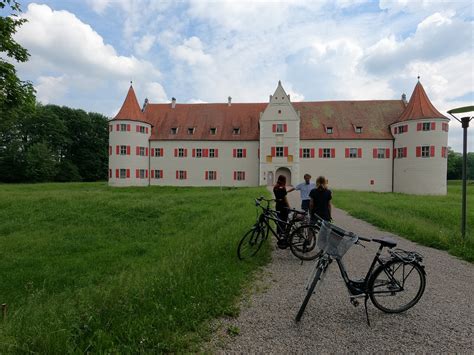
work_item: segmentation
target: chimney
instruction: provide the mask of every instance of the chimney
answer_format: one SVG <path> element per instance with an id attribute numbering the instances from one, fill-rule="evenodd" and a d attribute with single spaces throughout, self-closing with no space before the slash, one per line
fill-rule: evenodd
<path id="1" fill-rule="evenodd" d="M 401 97 L 401 98 L 405 105 L 406 104 L 408 103 L 406 98 L 406 94 L 404 92 Z"/>
<path id="2" fill-rule="evenodd" d="M 144 112 L 148 103 L 148 98 L 145 98 L 144 103 L 142 107 L 142 110 L 140 111 Z"/>
<path id="3" fill-rule="evenodd" d="M 176 98 L 172 97 L 172 101 L 171 105 L 173 109 L 175 108 L 176 104 Z"/>
<path id="4" fill-rule="evenodd" d="M 272 95 L 269 95 L 269 101 L 270 103 L 272 99 Z"/>
<path id="5" fill-rule="evenodd" d="M 228 106 L 231 106 L 231 101 L 232 99 L 230 95 L 228 98 Z"/>
<path id="6" fill-rule="evenodd" d="M 287 95 L 289 101 L 291 101 L 290 98 L 290 94 Z"/>

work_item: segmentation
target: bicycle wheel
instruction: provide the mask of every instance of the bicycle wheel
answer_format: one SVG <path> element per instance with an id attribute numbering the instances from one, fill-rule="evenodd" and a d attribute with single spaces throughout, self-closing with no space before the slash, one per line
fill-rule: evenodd
<path id="1" fill-rule="evenodd" d="M 412 307 L 419 301 L 423 294 L 425 288 L 426 282 L 425 272 L 422 266 L 415 262 L 405 262 L 398 260 L 391 260 L 388 263 L 377 268 L 371 277 L 368 287 L 370 299 L 377 308 L 387 313 L 400 313 L 405 311 Z"/>
<path id="2" fill-rule="evenodd" d="M 237 252 L 239 260 L 243 260 L 254 256 L 258 252 L 262 245 L 265 238 L 265 229 L 258 225 L 250 230 L 244 235 L 239 243 Z"/>
<path id="3" fill-rule="evenodd" d="M 318 249 L 316 243 L 319 230 L 315 226 L 311 225 L 303 225 L 294 230 L 291 234 L 289 239 L 290 249 L 293 254 L 298 258 L 302 260 L 313 260 L 321 255 L 322 255 L 322 251 Z"/>
<path id="4" fill-rule="evenodd" d="M 307 293 L 304 299 L 296 316 L 295 321 L 298 322 L 300 321 L 302 317 L 306 307 L 314 291 L 318 281 L 321 279 L 321 274 L 326 271 L 326 269 L 321 263 L 321 261 L 317 261 L 317 270 L 312 281 L 311 282 L 309 287 L 307 287 Z"/>

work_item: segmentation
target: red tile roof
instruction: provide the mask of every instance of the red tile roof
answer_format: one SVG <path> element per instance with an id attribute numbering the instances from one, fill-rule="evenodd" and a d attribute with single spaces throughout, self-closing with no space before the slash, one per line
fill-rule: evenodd
<path id="1" fill-rule="evenodd" d="M 389 125 L 397 120 L 405 107 L 403 100 L 374 100 L 372 101 L 337 101 L 315 102 L 298 102 L 293 104 L 296 110 L 300 112 L 301 121 L 300 128 L 300 140 L 325 139 L 392 139 L 393 137 L 390 131 Z M 326 133 L 326 127 L 333 127 L 333 134 Z M 362 132 L 357 134 L 355 130 L 357 126 L 362 127 Z"/>
<path id="2" fill-rule="evenodd" d="M 215 141 L 226 140 L 259 140 L 259 125 L 260 113 L 264 111 L 267 105 L 266 103 L 233 103 L 230 107 L 226 104 L 176 104 L 175 108 L 171 108 L 171 104 L 148 104 L 144 113 L 145 120 L 151 123 L 154 127 L 152 133 L 151 139 L 166 140 L 211 140 Z M 171 128 L 179 128 L 176 135 L 171 134 Z M 240 134 L 233 134 L 233 128 L 240 128 Z M 211 136 L 210 132 L 210 128 L 216 128 L 216 134 Z M 188 134 L 188 128 L 194 128 L 194 135 Z"/>
<path id="3" fill-rule="evenodd" d="M 427 118 L 446 118 L 433 106 L 428 97 L 423 87 L 419 81 L 415 87 L 409 102 L 405 110 L 400 117 L 398 121 L 400 122 L 403 121 L 420 119 Z"/>
<path id="4" fill-rule="evenodd" d="M 114 120 L 122 119 L 123 120 L 128 120 L 143 121 L 143 114 L 138 103 L 138 102 L 133 88 L 131 84 L 127 94 L 127 95 L 123 104 L 120 110 L 115 117 Z"/>
<path id="5" fill-rule="evenodd" d="M 259 118 L 269 103 L 234 103 L 230 105 L 217 103 L 207 104 L 176 104 L 174 109 L 170 104 L 148 104 L 144 112 L 140 110 L 136 96 L 131 85 L 121 109 L 114 119 L 123 119 L 147 122 L 153 125 L 151 140 L 209 140 L 214 141 L 259 140 Z M 393 139 L 389 125 L 398 122 L 412 119 L 445 117 L 434 108 L 420 83 L 418 83 L 407 106 L 400 100 L 342 101 L 308 102 L 300 102 L 292 103 L 296 111 L 300 111 L 300 139 L 304 140 L 339 139 Z M 332 127 L 333 134 L 326 133 L 326 127 Z M 356 133 L 356 127 L 362 127 L 362 133 Z M 210 135 L 211 128 L 216 128 L 216 134 Z M 194 128 L 193 134 L 188 133 L 188 128 Z M 234 134 L 233 129 L 239 129 L 239 134 Z M 172 128 L 177 128 L 176 134 L 172 134 Z"/>

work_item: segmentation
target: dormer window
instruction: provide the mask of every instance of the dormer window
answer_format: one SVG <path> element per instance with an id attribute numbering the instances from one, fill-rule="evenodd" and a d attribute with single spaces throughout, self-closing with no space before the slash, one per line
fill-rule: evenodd
<path id="1" fill-rule="evenodd" d="M 240 128 L 233 128 L 233 132 L 232 130 L 233 135 L 240 135 Z"/>
<path id="2" fill-rule="evenodd" d="M 171 133 L 172 135 L 176 135 L 178 130 L 178 128 L 176 127 L 172 127 L 171 129 Z"/>
<path id="3" fill-rule="evenodd" d="M 362 127 L 360 126 L 356 126 L 355 128 L 355 132 L 360 134 L 361 132 L 362 134 Z"/>
<path id="4" fill-rule="evenodd" d="M 188 128 L 187 132 L 189 136 L 190 135 L 193 135 L 195 130 L 195 128 Z"/>
<path id="5" fill-rule="evenodd" d="M 326 133 L 328 134 L 332 134 L 333 132 L 333 127 L 326 127 Z"/>
<path id="6" fill-rule="evenodd" d="M 216 133 L 217 129 L 215 128 L 210 128 L 210 134 L 212 135 L 216 135 Z"/>

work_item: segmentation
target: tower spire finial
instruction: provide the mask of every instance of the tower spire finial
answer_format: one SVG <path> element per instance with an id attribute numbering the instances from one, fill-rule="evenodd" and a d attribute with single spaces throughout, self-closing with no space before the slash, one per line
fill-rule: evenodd
<path id="1" fill-rule="evenodd" d="M 418 82 L 420 81 L 420 75 L 417 76 Z"/>
<path id="2" fill-rule="evenodd" d="M 130 82 L 131 86 L 133 83 L 132 79 Z"/>

